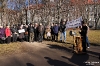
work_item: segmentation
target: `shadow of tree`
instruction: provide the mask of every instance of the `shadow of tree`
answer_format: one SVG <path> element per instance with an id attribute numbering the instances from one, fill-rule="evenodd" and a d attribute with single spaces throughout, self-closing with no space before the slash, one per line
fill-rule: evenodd
<path id="1" fill-rule="evenodd" d="M 88 53 L 99 56 L 100 54 L 100 53 L 95 52 L 91 51 L 87 51 Z"/>
<path id="2" fill-rule="evenodd" d="M 73 48 L 71 47 L 67 48 L 62 46 L 56 45 L 47 44 L 50 45 L 48 47 L 52 49 L 57 49 L 66 51 L 72 53 L 73 52 Z M 88 50 L 87 49 L 87 53 L 91 56 L 94 55 L 97 55 L 95 57 L 98 58 L 99 57 L 100 53 Z M 99 50 L 98 49 L 98 51 L 99 51 Z M 91 55 L 91 54 L 92 54 L 92 55 Z M 98 57 L 97 57 L 97 56 L 98 56 Z"/>
<path id="3" fill-rule="evenodd" d="M 66 44 L 73 44 L 68 42 L 67 42 L 55 41 L 55 42 L 59 43 L 63 44 L 61 43 Z"/>
<path id="4" fill-rule="evenodd" d="M 71 48 L 67 48 L 62 46 L 56 45 L 47 44 L 50 45 L 48 47 L 52 49 L 56 49 L 63 50 L 68 52 L 72 52 L 74 50 Z"/>
<path id="5" fill-rule="evenodd" d="M 61 57 L 66 59 L 75 64 L 79 66 L 87 66 L 85 62 L 89 59 L 89 55 L 87 54 L 72 54 L 74 55 L 70 58 L 64 57 L 66 56 L 61 56 Z"/>
<path id="6" fill-rule="evenodd" d="M 100 46 L 99 44 L 91 43 L 90 42 L 91 45 L 96 46 Z"/>
<path id="7" fill-rule="evenodd" d="M 65 62 L 58 60 L 52 59 L 48 57 L 43 57 L 48 60 L 47 61 L 50 65 L 57 66 L 75 66 L 70 64 L 69 64 Z"/>
<path id="8" fill-rule="evenodd" d="M 68 57 L 62 56 L 64 58 L 68 59 L 71 62 L 78 65 L 78 66 L 86 66 L 86 63 L 85 62 L 88 61 L 90 55 L 92 58 L 98 58 L 99 59 L 99 55 L 100 55 L 100 53 L 94 52 L 94 51 L 87 51 L 88 54 L 73 54 L 73 56 L 71 58 L 67 58 Z M 73 49 L 72 48 L 66 48 L 67 47 L 59 46 L 59 45 L 51 45 L 51 44 L 48 44 L 49 46 L 48 47 L 52 49 L 58 49 L 63 51 L 63 50 L 67 52 L 72 53 Z M 93 54 L 91 55 L 91 54 Z M 92 56 L 92 55 L 94 55 Z"/>
<path id="9" fill-rule="evenodd" d="M 34 66 L 34 65 L 30 63 L 26 63 L 27 66 Z"/>
<path id="10" fill-rule="evenodd" d="M 100 61 L 100 53 L 95 52 L 91 51 L 88 51 L 88 54 L 93 57 L 98 58 Z"/>

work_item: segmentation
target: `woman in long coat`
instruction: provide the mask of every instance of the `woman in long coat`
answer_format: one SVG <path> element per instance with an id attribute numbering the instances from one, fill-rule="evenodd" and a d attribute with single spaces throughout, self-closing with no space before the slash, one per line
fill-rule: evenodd
<path id="1" fill-rule="evenodd" d="M 6 42 L 8 45 L 11 41 L 11 31 L 9 26 L 7 24 L 5 31 L 6 38 Z"/>
<path id="2" fill-rule="evenodd" d="M 5 30 L 1 25 L 0 28 L 0 42 L 1 44 L 4 43 L 5 39 L 6 39 L 5 34 Z"/>

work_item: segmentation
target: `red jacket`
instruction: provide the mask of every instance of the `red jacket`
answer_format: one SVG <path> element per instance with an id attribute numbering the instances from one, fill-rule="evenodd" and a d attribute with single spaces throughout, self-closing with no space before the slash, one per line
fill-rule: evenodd
<path id="1" fill-rule="evenodd" d="M 6 37 L 11 36 L 11 32 L 10 28 L 6 28 L 5 31 Z"/>

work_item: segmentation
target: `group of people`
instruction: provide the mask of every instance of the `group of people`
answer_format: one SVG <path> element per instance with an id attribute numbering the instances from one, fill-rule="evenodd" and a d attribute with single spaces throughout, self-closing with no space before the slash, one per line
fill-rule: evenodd
<path id="1" fill-rule="evenodd" d="M 12 26 L 6 25 L 6 27 L 0 26 L 0 43 L 3 44 L 1 43 L 5 43 L 9 44 L 10 42 L 14 42 L 21 41 L 19 42 L 25 41 L 30 42 L 37 41 L 42 42 L 42 38 L 43 34 L 42 36 L 44 29 L 44 28 L 41 22 L 39 25 L 36 23 L 34 24 L 30 23 L 30 25 L 22 25 L 24 24 L 14 25 Z"/>
<path id="2" fill-rule="evenodd" d="M 60 23 L 62 24 L 54 23 L 50 26 L 50 25 L 45 26 L 41 24 L 43 23 L 33 23 L 35 24 L 31 23 L 29 25 L 21 24 L 11 26 L 7 25 L 5 26 L 7 27 L 0 26 L 0 42 L 1 44 L 4 43 L 10 44 L 8 43 L 12 42 L 16 42 L 18 41 L 23 42 L 21 41 L 34 42 L 34 41 L 38 42 L 36 41 L 41 42 L 44 40 L 42 39 L 48 39 L 52 41 L 58 41 L 58 34 L 60 30 L 61 35 L 60 39 L 61 43 L 63 40 L 65 43 L 66 39 L 66 27 L 65 23 L 67 22 L 64 21 L 62 22 Z M 63 36 L 64 38 L 65 39 L 62 38 Z"/>
<path id="3" fill-rule="evenodd" d="M 36 41 L 37 42 L 41 42 L 45 39 L 52 41 L 55 41 L 66 42 L 66 21 L 61 21 L 61 22 L 60 24 L 56 23 L 52 23 L 51 25 L 47 25 L 47 26 L 42 25 L 42 23 L 30 23 L 29 25 L 21 24 L 11 26 L 7 25 L 5 26 L 7 27 L 0 26 L 0 44 L 6 43 L 9 44 L 11 42 L 18 42 L 16 41 L 24 42 L 22 41 L 32 42 Z M 89 28 L 86 23 L 87 22 L 82 21 L 82 27 L 81 25 L 80 30 L 79 32 L 82 38 L 82 49 L 83 47 L 82 51 L 84 52 L 88 52 L 85 50 L 90 47 L 89 41 L 88 38 L 88 34 Z M 72 34 L 75 35 L 75 32 L 71 31 Z M 60 40 L 58 40 L 59 34 L 60 36 Z"/>
<path id="4" fill-rule="evenodd" d="M 0 43 L 7 43 L 19 41 L 21 42 L 23 41 L 32 42 L 36 41 L 41 42 L 44 40 L 42 39 L 47 39 L 53 41 L 59 41 L 58 39 L 58 35 L 60 32 L 60 42 L 66 42 L 66 21 L 61 21 L 61 22 L 60 24 L 56 23 L 50 24 L 52 25 L 48 25 L 46 26 L 42 25 L 42 23 L 37 24 L 39 23 L 33 23 L 35 24 L 30 23 L 29 25 L 14 25 L 12 26 L 6 25 L 5 29 L 3 26 L 0 26 Z M 82 43 L 83 51 L 86 51 L 86 47 L 90 47 L 89 46 L 88 38 L 87 33 L 88 35 L 88 29 L 89 29 L 85 22 L 82 22 L 82 25 L 80 29 L 81 30 L 80 35 L 81 35 L 83 40 Z M 86 45 L 87 43 L 87 46 Z"/>
<path id="5" fill-rule="evenodd" d="M 51 26 L 47 26 L 46 29 L 45 33 L 47 37 L 47 39 L 51 40 L 52 41 L 59 41 L 58 39 L 59 35 L 60 32 L 60 43 L 61 42 L 66 42 L 66 21 L 62 21 L 61 24 L 55 23 L 54 22 Z"/>
<path id="6" fill-rule="evenodd" d="M 44 38 L 45 39 L 52 41 L 59 41 L 58 38 L 59 32 L 60 34 L 60 42 L 66 42 L 66 21 L 61 21 L 61 22 L 60 24 L 56 23 L 52 23 L 51 25 L 47 25 L 47 26 L 42 25 L 42 23 L 33 23 L 35 24 L 30 23 L 29 25 L 21 24 L 11 26 L 7 25 L 5 26 L 7 27 L 0 26 L 0 44 L 6 43 L 9 44 L 11 42 L 18 42 L 16 41 L 24 42 L 22 41 L 33 42 L 35 41 L 42 42 Z M 82 50 L 83 52 L 87 52 L 86 49 L 87 48 L 91 47 L 90 46 L 88 39 L 88 34 L 89 28 L 86 23 L 86 21 L 85 23 L 83 20 L 82 25 L 80 28 L 80 32 L 79 32 L 82 38 L 82 48 L 83 48 Z M 75 35 L 75 32 L 71 31 L 72 34 Z M 100 60 L 100 55 L 99 58 Z"/>

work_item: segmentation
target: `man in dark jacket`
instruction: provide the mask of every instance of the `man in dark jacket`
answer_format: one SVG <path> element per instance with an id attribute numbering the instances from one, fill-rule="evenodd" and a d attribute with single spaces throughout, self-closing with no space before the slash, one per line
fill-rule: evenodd
<path id="1" fill-rule="evenodd" d="M 59 27 L 56 23 L 55 26 L 53 28 L 54 36 L 54 40 L 57 41 L 58 41 L 58 37 Z"/>
<path id="2" fill-rule="evenodd" d="M 30 24 L 30 26 L 28 28 L 29 40 L 29 42 L 33 42 L 34 38 L 34 28 L 32 24 Z"/>
<path id="3" fill-rule="evenodd" d="M 43 38 L 43 35 L 44 27 L 41 22 L 38 27 L 38 33 L 39 31 L 38 37 L 38 41 L 41 42 L 42 42 Z"/>
<path id="4" fill-rule="evenodd" d="M 66 25 L 64 20 L 60 25 L 60 30 L 61 34 L 60 39 L 61 43 L 63 40 L 65 43 L 66 39 Z M 64 37 L 64 41 L 63 38 L 62 37 Z"/>
<path id="5" fill-rule="evenodd" d="M 12 37 L 12 42 L 16 42 L 17 40 L 17 35 L 18 33 L 17 26 L 13 25 L 13 27 L 11 27 Z"/>
<path id="6" fill-rule="evenodd" d="M 52 39 L 50 40 L 54 41 L 55 40 L 54 37 L 54 30 L 53 32 L 54 23 L 52 24 L 50 30 L 51 28 L 51 35 Z"/>
<path id="7" fill-rule="evenodd" d="M 38 24 L 36 22 L 34 25 L 34 41 L 38 41 Z"/>
<path id="8" fill-rule="evenodd" d="M 82 37 L 82 42 L 83 52 L 86 52 L 86 39 L 88 28 L 86 25 L 86 22 L 83 21 L 82 24 L 81 32 L 80 33 Z"/>

